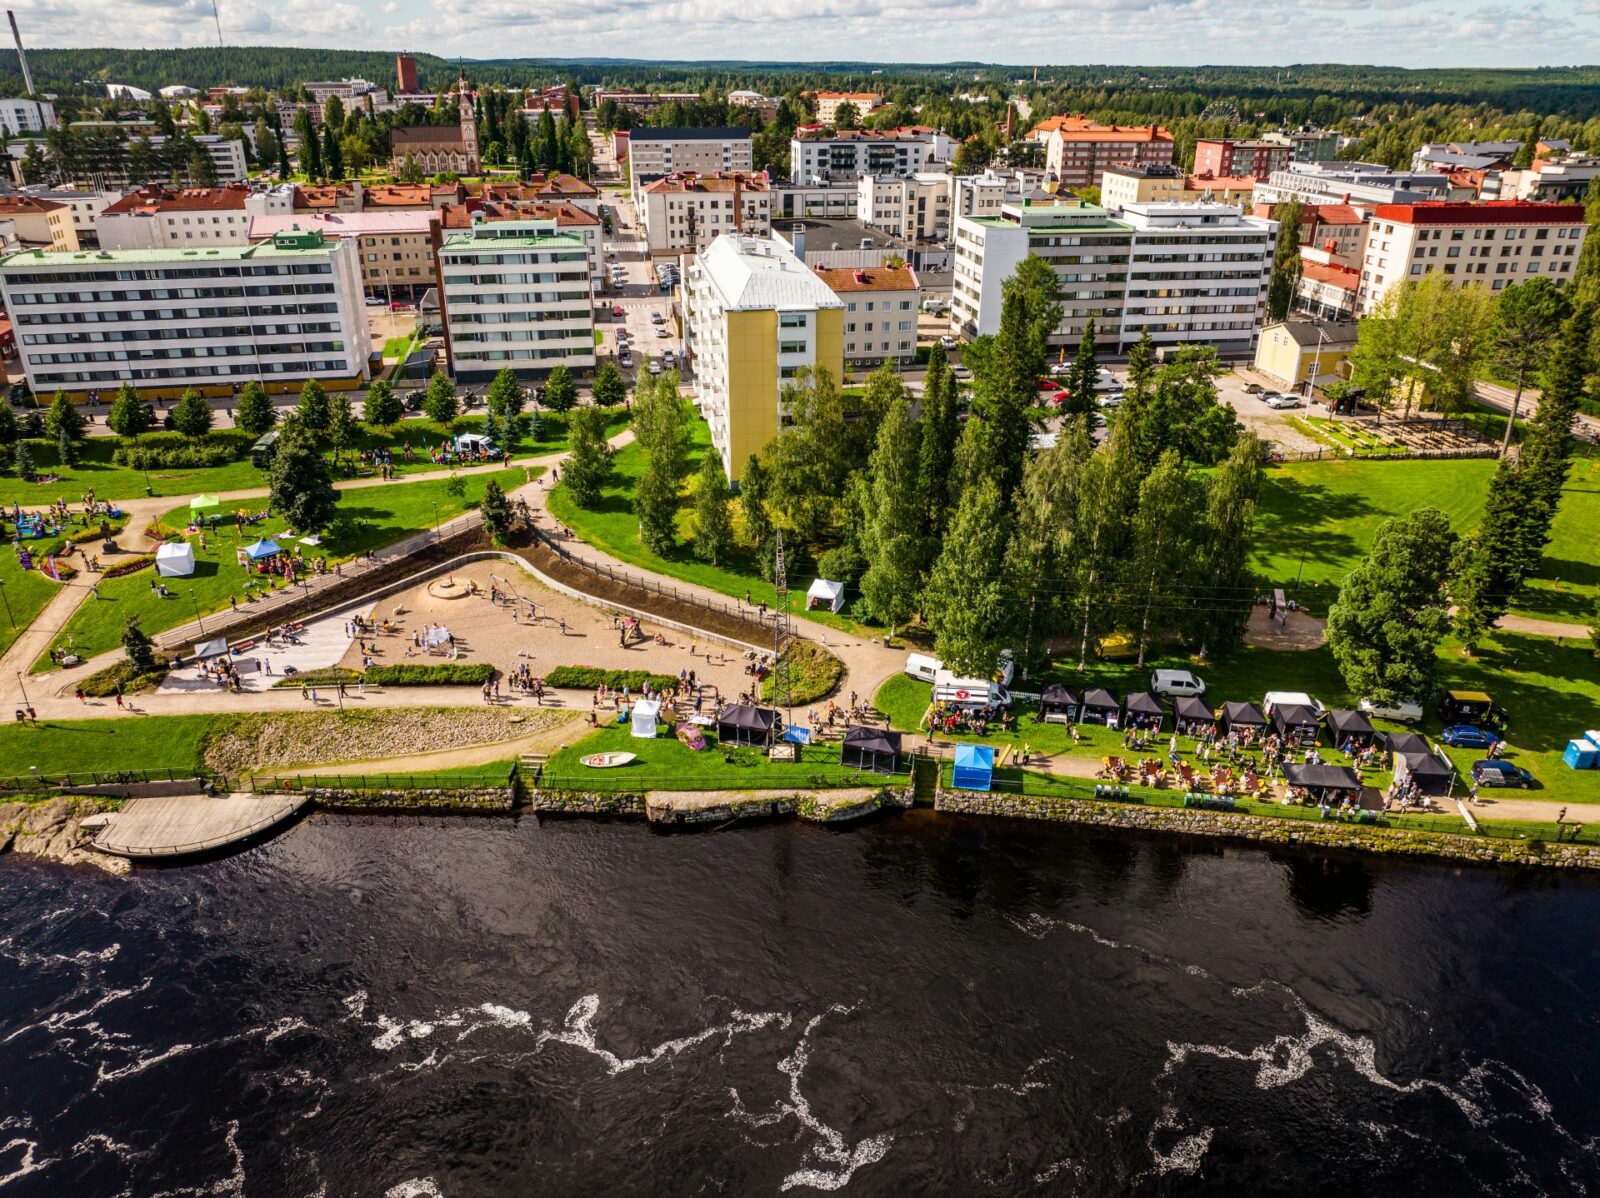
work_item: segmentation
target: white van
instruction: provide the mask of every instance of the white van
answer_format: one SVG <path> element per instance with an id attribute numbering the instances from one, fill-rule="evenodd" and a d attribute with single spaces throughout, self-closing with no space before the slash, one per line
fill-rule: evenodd
<path id="1" fill-rule="evenodd" d="M 1202 697 L 1206 689 L 1203 680 L 1189 671 L 1169 669 L 1155 669 L 1152 674 L 1150 684 L 1150 691 L 1157 695 L 1169 697 Z"/>
<path id="2" fill-rule="evenodd" d="M 936 675 L 945 668 L 939 659 L 928 655 L 913 653 L 907 656 L 904 671 L 908 676 L 921 681 L 932 683 L 936 681 Z M 1014 656 L 1011 650 L 1002 650 L 996 667 L 996 678 L 1001 685 L 1008 686 L 1012 683 L 1015 672 Z"/>
<path id="3" fill-rule="evenodd" d="M 1326 710 L 1322 703 L 1305 692 L 1268 691 L 1264 696 L 1263 713 L 1270 717 L 1274 707 L 1280 705 L 1309 707 L 1320 717 Z"/>
<path id="4" fill-rule="evenodd" d="M 937 671 L 934 681 L 932 695 L 934 701 L 953 706 L 979 708 L 991 706 L 1008 705 L 1012 702 L 1009 692 L 1000 684 L 989 680 L 957 677 L 947 670 L 941 668 Z"/>
<path id="5" fill-rule="evenodd" d="M 1368 717 L 1385 719 L 1402 723 L 1416 723 L 1422 721 L 1424 710 L 1420 704 L 1410 701 L 1401 700 L 1389 705 L 1380 704 L 1369 698 L 1358 701 L 1357 709 L 1360 713 Z"/>

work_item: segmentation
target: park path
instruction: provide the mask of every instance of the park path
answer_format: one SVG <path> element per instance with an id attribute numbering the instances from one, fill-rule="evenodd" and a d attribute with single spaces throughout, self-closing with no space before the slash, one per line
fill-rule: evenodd
<path id="1" fill-rule="evenodd" d="M 1495 627 L 1508 631 L 1557 638 L 1570 638 L 1581 641 L 1589 640 L 1590 632 L 1588 626 L 1507 614 L 1496 621 Z"/>

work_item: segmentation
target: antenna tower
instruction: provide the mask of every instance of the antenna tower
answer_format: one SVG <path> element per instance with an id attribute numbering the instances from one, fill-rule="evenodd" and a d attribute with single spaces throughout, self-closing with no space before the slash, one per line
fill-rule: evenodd
<path id="1" fill-rule="evenodd" d="M 782 533 L 781 528 L 776 530 L 774 583 L 776 592 L 774 609 L 772 695 L 773 707 L 784 710 L 786 723 L 792 723 L 792 683 L 787 651 L 793 635 Z"/>

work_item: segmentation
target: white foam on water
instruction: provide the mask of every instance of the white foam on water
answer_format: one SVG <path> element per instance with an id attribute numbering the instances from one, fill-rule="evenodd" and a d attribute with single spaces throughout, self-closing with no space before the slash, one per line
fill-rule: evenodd
<path id="1" fill-rule="evenodd" d="M 240 1125 L 236 1119 L 230 1123 L 223 1139 L 233 1158 L 233 1168 L 229 1174 L 205 1186 L 189 1187 L 164 1191 L 149 1198 L 244 1198 L 246 1177 L 244 1156 L 236 1141 Z"/>
<path id="2" fill-rule="evenodd" d="M 734 1036 L 758 1030 L 774 1024 L 785 1027 L 790 1024 L 790 1016 L 781 1012 L 749 1013 L 735 1009 L 727 1023 L 711 1026 L 691 1035 L 666 1041 L 641 1056 L 625 1058 L 599 1045 L 592 1023 L 599 1010 L 599 995 L 590 994 L 581 998 L 569 1008 L 561 1031 L 547 1030 L 540 1033 L 537 1043 L 540 1048 L 547 1042 L 564 1044 L 595 1055 L 605 1062 L 608 1072 L 614 1075 L 652 1064 L 718 1038 L 728 1044 Z"/>
<path id="3" fill-rule="evenodd" d="M 342 999 L 342 1004 L 347 1012 L 346 1019 L 360 1019 L 364 1015 L 368 1000 L 368 993 L 364 990 L 359 990 Z"/>
<path id="4" fill-rule="evenodd" d="M 52 1033 L 59 1033 L 80 1023 L 84 1030 L 94 1030 L 98 1025 L 91 1023 L 81 1023 L 107 1005 L 142 992 L 151 985 L 151 979 L 147 978 L 135 987 L 113 989 L 105 992 L 89 1006 L 81 1010 L 56 1012 L 38 1022 L 20 1027 L 8 1035 L 3 1042 L 7 1043 L 31 1031 L 40 1030 Z"/>
<path id="5" fill-rule="evenodd" d="M 0 938 L 0 948 L 5 956 L 24 966 L 70 964 L 81 966 L 109 963 L 120 953 L 121 947 L 119 943 L 114 943 L 101 950 L 95 951 L 84 949 L 72 954 L 50 953 L 34 953 L 24 949 L 12 947 L 12 937 Z"/>
<path id="6" fill-rule="evenodd" d="M 1270 1090 L 1301 1080 L 1315 1067 L 1314 1050 L 1326 1046 L 1337 1049 L 1345 1061 L 1361 1076 L 1372 1084 L 1401 1093 L 1413 1093 L 1430 1083 L 1419 1082 L 1397 1083 L 1381 1073 L 1375 1063 L 1376 1046 L 1370 1038 L 1345 1032 L 1308 1010 L 1301 1008 L 1308 1027 L 1301 1035 L 1279 1035 L 1270 1042 L 1243 1052 L 1225 1045 L 1168 1043 L 1169 1059 L 1163 1071 L 1169 1073 L 1184 1064 L 1190 1055 L 1204 1055 L 1216 1058 L 1257 1064 L 1256 1087 L 1262 1090 Z"/>
<path id="7" fill-rule="evenodd" d="M 1092 927 L 1072 921 L 1032 913 L 1021 919 L 1008 915 L 1004 918 L 1021 932 L 1032 939 L 1041 940 L 1055 931 L 1062 930 L 1078 936 L 1086 937 L 1099 946 L 1119 951 L 1135 953 L 1149 961 L 1179 970 L 1189 975 L 1206 980 L 1216 980 L 1209 971 L 1197 964 L 1183 962 L 1136 944 L 1120 941 L 1102 934 Z"/>
<path id="8" fill-rule="evenodd" d="M 20 1158 L 14 1168 L 8 1173 L 0 1174 L 0 1187 L 4 1187 L 15 1181 L 46 1168 L 55 1162 L 53 1158 L 37 1159 L 35 1154 L 39 1146 L 35 1140 L 17 1137 L 0 1146 L 0 1160 L 20 1150 Z M 4 1164 L 0 1164 L 0 1168 L 5 1168 Z"/>
<path id="9" fill-rule="evenodd" d="M 768 1113 L 757 1115 L 746 1110 L 736 1089 L 729 1091 L 735 1105 L 731 1115 L 752 1126 L 769 1126 L 791 1118 L 817 1138 L 805 1154 L 825 1167 L 803 1167 L 788 1174 L 780 1187 L 785 1191 L 802 1186 L 829 1191 L 841 1189 L 848 1184 L 857 1170 L 883 1159 L 894 1139 L 886 1133 L 868 1137 L 850 1146 L 841 1132 L 821 1122 L 814 1113 L 801 1088 L 801 1080 L 809 1061 L 809 1044 L 812 1033 L 828 1014 L 846 1014 L 852 1009 L 835 1003 L 827 1012 L 815 1016 L 807 1023 L 794 1050 L 776 1066 L 790 1080 L 788 1101 L 779 1100 Z"/>
<path id="10" fill-rule="evenodd" d="M 443 1198 L 443 1193 L 435 1181 L 430 1177 L 409 1179 L 398 1184 L 385 1191 L 384 1198 Z"/>
<path id="11" fill-rule="evenodd" d="M 1086 1172 L 1083 1166 L 1070 1158 L 1053 1162 L 1033 1175 L 1033 1181 L 1037 1184 L 1044 1185 L 1054 1180 L 1063 1172 L 1080 1181 L 1086 1180 Z"/>
<path id="12" fill-rule="evenodd" d="M 193 1049 L 195 1045 L 187 1043 L 180 1043 L 170 1047 L 162 1052 L 143 1057 L 132 1063 L 116 1069 L 108 1069 L 103 1063 L 98 1070 L 98 1075 L 94 1088 L 105 1082 L 136 1075 L 154 1066 L 181 1055 Z"/>

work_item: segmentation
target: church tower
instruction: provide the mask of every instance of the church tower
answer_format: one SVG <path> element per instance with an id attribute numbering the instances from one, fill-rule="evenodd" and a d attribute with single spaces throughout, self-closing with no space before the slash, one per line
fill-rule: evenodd
<path id="1" fill-rule="evenodd" d="M 466 173 L 475 174 L 479 171 L 479 157 L 478 140 L 473 99 L 468 89 L 467 81 L 463 69 L 458 80 L 458 101 L 462 146 L 468 160 L 469 165 Z"/>

